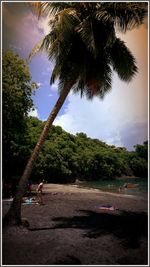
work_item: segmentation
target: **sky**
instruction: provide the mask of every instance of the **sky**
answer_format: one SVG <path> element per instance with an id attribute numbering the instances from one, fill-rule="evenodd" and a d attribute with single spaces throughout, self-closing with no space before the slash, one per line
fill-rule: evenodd
<path id="1" fill-rule="evenodd" d="M 136 59 L 138 69 L 138 73 L 130 83 L 126 83 L 120 80 L 114 72 L 111 92 L 106 95 L 103 100 L 95 97 L 91 102 L 85 98 L 71 92 L 66 100 L 53 125 L 59 125 L 65 130 L 73 134 L 82 132 L 86 133 L 88 137 L 99 139 L 108 144 L 121 147 L 125 147 L 129 150 L 134 150 L 134 145 L 141 144 L 148 139 L 148 23 L 145 22 L 143 25 L 125 34 L 117 33 L 118 37 L 125 41 L 126 45 L 131 51 Z M 24 2 L 3 2 L 2 7 L 2 46 L 3 50 L 11 49 L 22 57 L 27 58 L 35 44 L 41 40 L 45 34 L 49 33 L 48 18 L 43 16 L 38 20 L 32 9 Z M 32 98 L 36 109 L 29 114 L 42 120 L 46 120 L 55 103 L 58 98 L 57 87 L 57 82 L 50 87 L 49 81 L 53 67 L 53 63 L 49 61 L 46 54 L 40 53 L 33 58 L 29 65 L 32 78 L 39 86 Z"/>

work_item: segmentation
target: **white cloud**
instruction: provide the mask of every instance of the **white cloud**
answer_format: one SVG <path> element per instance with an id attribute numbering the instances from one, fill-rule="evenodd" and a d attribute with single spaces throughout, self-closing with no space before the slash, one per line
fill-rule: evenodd
<path id="1" fill-rule="evenodd" d="M 58 80 L 53 84 L 52 84 L 50 88 L 51 88 L 51 90 L 56 92 L 58 89 Z"/>
<path id="2" fill-rule="evenodd" d="M 52 97 L 54 95 L 50 93 L 49 95 L 48 93 L 48 97 Z"/>
<path id="3" fill-rule="evenodd" d="M 48 15 L 47 17 L 41 17 L 38 23 L 38 26 L 39 30 L 42 30 L 44 35 L 47 35 L 50 31 L 50 26 L 48 25 L 49 19 Z"/>
<path id="4" fill-rule="evenodd" d="M 57 117 L 54 124 L 59 125 L 64 129 L 69 132 L 75 134 L 78 132 L 85 132 L 89 136 L 93 138 L 97 138 L 108 143 L 109 144 L 113 144 L 117 146 L 127 146 L 126 138 L 130 139 L 130 130 L 133 123 L 135 126 L 141 122 L 145 122 L 144 126 L 141 123 L 141 127 L 144 127 L 146 123 L 147 117 L 147 108 L 145 103 L 145 99 L 141 97 L 141 95 L 143 88 L 137 86 L 137 81 L 136 80 L 132 82 L 128 85 L 120 81 L 115 74 L 114 78 L 112 91 L 102 100 L 95 98 L 92 101 L 88 101 L 85 97 L 81 99 L 79 95 L 75 95 L 71 94 L 68 98 L 69 101 L 63 115 Z M 134 140 L 132 137 L 132 142 L 138 143 L 139 137 L 139 132 L 134 131 Z M 140 140 L 144 141 L 146 133 L 146 128 L 143 128 L 143 130 L 140 130 L 141 136 Z M 128 148 L 132 147 L 131 143 Z"/>
<path id="5" fill-rule="evenodd" d="M 143 144 L 144 141 L 148 140 L 148 126 L 146 121 L 141 121 L 143 122 L 137 121 L 139 122 L 134 122 L 131 124 L 127 124 L 123 130 L 121 132 L 121 136 L 120 134 L 122 141 L 123 139 L 124 146 L 129 148 L 130 149 L 131 149 L 133 145 L 138 144 Z M 130 135 L 126 134 L 129 133 L 130 133 Z"/>
<path id="6" fill-rule="evenodd" d="M 34 107 L 34 109 L 32 109 L 28 112 L 28 116 L 37 117 L 38 118 L 39 117 L 37 109 Z"/>
<path id="7" fill-rule="evenodd" d="M 106 96 L 105 100 L 103 101 L 100 100 L 96 98 L 91 101 L 87 101 L 87 99 L 85 98 L 80 99 L 80 96 L 74 95 L 70 95 L 68 101 L 69 99 L 69 104 L 65 110 L 64 114 L 56 118 L 55 123 L 55 125 L 59 125 L 65 129 L 65 130 L 74 134 L 78 132 L 84 132 L 89 136 L 94 138 L 98 138 L 105 141 L 111 141 L 110 138 L 113 139 L 114 135 L 116 139 L 116 134 L 118 134 L 118 128 L 117 130 L 118 122 L 116 115 L 115 118 L 112 122 L 112 111 L 114 114 L 111 104 L 109 100 L 109 96 Z M 113 133 L 113 138 L 112 136 Z"/>
<path id="8" fill-rule="evenodd" d="M 37 86 L 40 87 L 44 84 L 40 82 L 37 82 Z"/>

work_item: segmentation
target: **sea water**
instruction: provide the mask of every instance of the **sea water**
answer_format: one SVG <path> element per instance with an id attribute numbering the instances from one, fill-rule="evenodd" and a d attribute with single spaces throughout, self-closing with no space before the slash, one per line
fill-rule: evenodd
<path id="1" fill-rule="evenodd" d="M 105 180 L 93 181 L 83 182 L 82 186 L 90 188 L 94 188 L 109 192 L 123 194 L 132 195 L 147 196 L 148 192 L 148 179 L 146 178 L 125 178 L 123 179 L 109 180 Z M 126 188 L 122 190 L 119 190 L 119 188 L 123 186 L 125 183 L 136 184 L 138 184 L 138 186 L 134 188 Z"/>

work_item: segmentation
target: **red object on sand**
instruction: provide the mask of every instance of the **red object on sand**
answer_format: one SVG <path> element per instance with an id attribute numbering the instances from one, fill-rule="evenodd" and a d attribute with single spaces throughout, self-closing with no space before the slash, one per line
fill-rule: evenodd
<path id="1" fill-rule="evenodd" d="M 107 210 L 114 211 L 115 209 L 115 207 L 111 205 L 100 205 L 95 207 L 99 208 L 97 209 L 103 210 Z"/>

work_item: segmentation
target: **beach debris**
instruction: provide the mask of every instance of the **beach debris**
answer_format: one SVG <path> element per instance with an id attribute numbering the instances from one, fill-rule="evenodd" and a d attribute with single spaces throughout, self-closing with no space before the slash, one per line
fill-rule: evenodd
<path id="1" fill-rule="evenodd" d="M 22 199 L 22 203 L 23 205 L 30 204 L 39 204 L 36 200 L 35 198 L 26 198 L 26 197 Z"/>
<path id="2" fill-rule="evenodd" d="M 109 205 L 97 205 L 96 208 L 100 210 L 107 211 L 113 211 L 117 209 L 115 206 L 111 205 L 107 204 Z"/>

